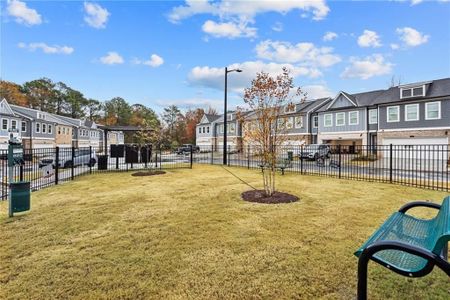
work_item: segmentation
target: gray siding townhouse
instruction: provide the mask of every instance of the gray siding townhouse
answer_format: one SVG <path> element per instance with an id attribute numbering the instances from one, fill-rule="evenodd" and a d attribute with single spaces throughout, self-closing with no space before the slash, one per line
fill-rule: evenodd
<path id="1" fill-rule="evenodd" d="M 376 107 L 376 112 L 372 113 L 373 119 L 370 123 L 375 123 L 375 113 L 378 117 L 376 132 L 378 144 L 386 145 L 390 144 L 399 145 L 450 145 L 449 137 L 450 127 L 450 78 L 403 85 L 390 88 L 374 100 Z"/>
<path id="2" fill-rule="evenodd" d="M 8 145 L 10 130 L 19 131 L 19 137 L 22 137 L 26 135 L 27 125 L 28 120 L 15 113 L 14 112 L 6 100 L 2 99 L 0 102 L 0 149 L 2 150 L 7 149 Z"/>
<path id="3" fill-rule="evenodd" d="M 201 146 L 208 146 L 215 145 L 214 125 L 214 121 L 215 121 L 221 116 L 215 115 L 205 114 L 202 118 L 199 124 L 197 124 L 196 129 L 196 145 Z"/>
<path id="4" fill-rule="evenodd" d="M 25 123 L 21 124 L 21 130 L 24 129 L 22 133 L 22 142 L 26 148 L 51 148 L 56 146 L 56 132 L 55 128 L 58 123 L 58 120 L 48 113 L 33 109 L 14 105 L 10 105 L 15 114 L 20 115 Z"/>
<path id="5" fill-rule="evenodd" d="M 227 112 L 227 145 L 233 150 L 242 148 L 242 130 L 241 125 L 237 117 L 236 112 Z M 212 124 L 213 133 L 215 137 L 214 142 L 214 146 L 216 151 L 222 151 L 223 149 L 224 120 L 224 115 L 220 115 Z"/>

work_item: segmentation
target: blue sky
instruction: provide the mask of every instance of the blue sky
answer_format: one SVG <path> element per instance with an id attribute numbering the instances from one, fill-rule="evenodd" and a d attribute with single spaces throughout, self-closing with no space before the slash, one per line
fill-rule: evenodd
<path id="1" fill-rule="evenodd" d="M 369 2 L 331 1 L 213 1 L 136 1 L 132 2 L 118 1 L 37 1 L 1 0 L 1 78 L 19 83 L 42 77 L 64 82 L 84 93 L 86 97 L 105 101 L 119 95 L 131 103 L 141 103 L 160 111 L 165 105 L 176 104 L 183 108 L 213 106 L 220 109 L 223 101 L 223 67 L 228 66 L 241 68 L 244 72 L 229 74 L 229 83 L 231 106 L 242 104 L 241 93 L 258 71 L 264 70 L 274 74 L 279 72 L 283 66 L 289 66 L 295 78 L 295 82 L 309 92 L 310 98 L 334 95 L 339 91 L 356 92 L 387 88 L 393 75 L 403 83 L 450 77 L 450 1 L 373 1 Z"/>

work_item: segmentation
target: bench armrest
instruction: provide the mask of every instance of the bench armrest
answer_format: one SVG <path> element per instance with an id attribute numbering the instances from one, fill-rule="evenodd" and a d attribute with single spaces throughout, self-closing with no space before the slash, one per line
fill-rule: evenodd
<path id="1" fill-rule="evenodd" d="M 385 250 L 396 250 L 406 252 L 423 258 L 428 260 L 428 263 L 423 270 L 418 273 L 420 274 L 414 274 L 418 277 L 422 276 L 430 272 L 434 264 L 442 270 L 450 277 L 450 264 L 439 256 L 428 250 L 417 246 L 398 241 L 380 241 L 372 244 L 365 248 L 361 254 L 359 258 L 359 266 L 367 263 L 369 259 L 371 259 L 392 270 L 400 274 L 407 276 L 410 274 L 404 270 L 398 269 L 394 266 L 386 265 L 386 263 L 378 260 L 373 257 L 377 252 Z"/>
<path id="2" fill-rule="evenodd" d="M 439 210 L 441 207 L 441 205 L 435 203 L 424 201 L 416 201 L 405 204 L 399 210 L 400 213 L 405 213 L 410 209 L 416 207 L 424 207 L 433 208 Z"/>

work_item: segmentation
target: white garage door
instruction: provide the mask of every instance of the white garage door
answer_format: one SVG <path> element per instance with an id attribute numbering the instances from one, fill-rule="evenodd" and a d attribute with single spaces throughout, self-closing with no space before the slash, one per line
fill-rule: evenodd
<path id="1" fill-rule="evenodd" d="M 403 163 L 412 163 L 413 165 L 420 164 L 424 164 L 428 161 L 446 161 L 448 158 L 448 137 L 422 137 L 418 138 L 389 138 L 383 139 L 383 150 L 385 159 L 390 157 L 389 145 L 392 144 L 392 158 L 403 161 Z"/>

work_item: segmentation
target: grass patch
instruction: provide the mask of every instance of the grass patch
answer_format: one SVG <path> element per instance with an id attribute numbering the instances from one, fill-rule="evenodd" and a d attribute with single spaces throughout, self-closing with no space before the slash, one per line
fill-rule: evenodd
<path id="1" fill-rule="evenodd" d="M 293 174 L 277 177 L 279 190 L 298 196 L 301 201 L 289 204 L 269 205 L 244 202 L 239 195 L 251 187 L 262 188 L 259 170 L 228 168 L 235 176 L 217 166 L 195 166 L 193 170 L 171 170 L 165 176 L 133 177 L 126 173 L 99 174 L 81 177 L 72 182 L 32 193 L 32 211 L 8 220 L 6 202 L 0 203 L 0 298 L 35 299 L 67 298 L 88 299 L 106 298 L 205 299 L 217 298 L 288 299 L 354 299 L 356 294 L 356 279 L 357 259 L 352 254 L 389 215 L 410 200 L 427 199 L 440 202 L 446 193 L 392 185 L 342 180 Z M 369 280 L 369 299 L 443 299 L 449 295 L 449 278 L 437 268 L 426 278 L 412 279 L 402 277 L 371 262 Z M 417 209 L 417 213 L 426 215 L 429 211 Z"/>

